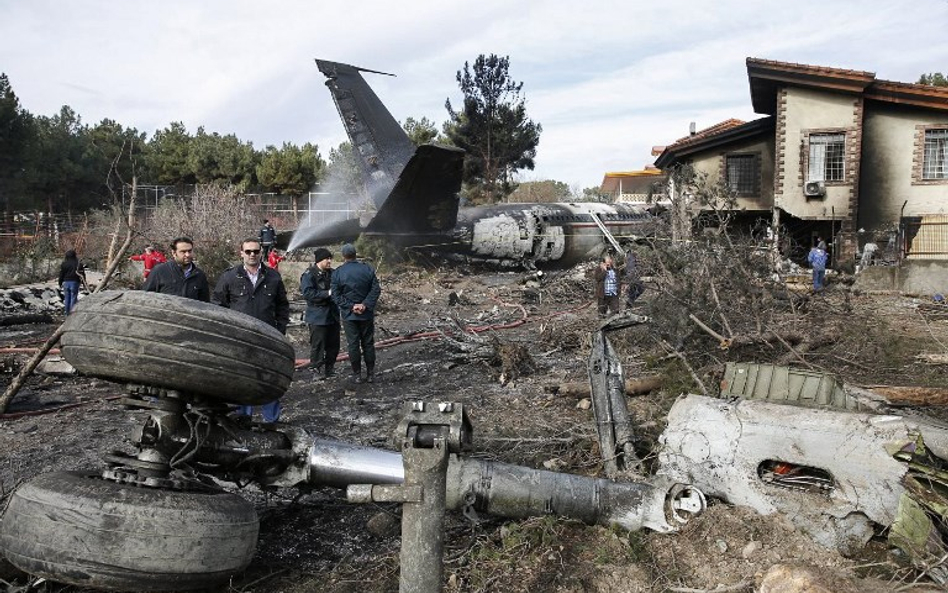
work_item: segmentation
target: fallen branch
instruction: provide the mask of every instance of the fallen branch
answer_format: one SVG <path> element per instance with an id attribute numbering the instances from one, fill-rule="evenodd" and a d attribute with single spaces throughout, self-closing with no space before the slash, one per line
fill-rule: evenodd
<path id="1" fill-rule="evenodd" d="M 683 353 L 675 349 L 665 340 L 661 340 L 661 345 L 672 355 L 680 360 L 685 366 L 692 378 L 702 391 L 702 395 L 709 396 L 709 392 L 686 358 Z"/>
<path id="2" fill-rule="evenodd" d="M 9 403 L 25 382 L 28 377 L 35 369 L 50 350 L 57 344 L 63 333 L 65 323 L 56 330 L 14 379 L 0 398 L 0 414 L 5 413 Z"/>
<path id="3" fill-rule="evenodd" d="M 729 347 L 731 341 L 715 331 L 705 324 L 693 314 L 689 314 L 689 318 L 703 330 L 714 338 L 718 340 L 722 349 Z"/>
<path id="4" fill-rule="evenodd" d="M 126 237 L 122 245 L 114 256 L 110 261 L 107 269 L 102 279 L 98 284 L 93 292 L 99 292 L 105 288 L 120 263 L 124 261 L 124 256 L 132 242 L 134 237 L 135 209 L 135 202 L 137 191 L 137 178 L 133 177 L 128 209 Z"/>

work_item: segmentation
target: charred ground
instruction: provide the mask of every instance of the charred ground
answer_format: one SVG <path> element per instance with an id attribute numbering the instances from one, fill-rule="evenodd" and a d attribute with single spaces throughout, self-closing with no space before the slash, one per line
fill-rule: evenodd
<path id="1" fill-rule="evenodd" d="M 376 337 L 391 344 L 379 351 L 379 376 L 376 384 L 351 384 L 343 362 L 337 378 L 323 382 L 306 370 L 298 372 L 285 398 L 284 423 L 326 437 L 387 449 L 405 401 L 460 401 L 468 407 L 474 425 L 473 456 L 585 475 L 603 475 L 591 412 L 574 397 L 558 394 L 557 387 L 564 382 L 584 382 L 592 332 L 597 329 L 590 264 L 547 276 L 540 287 L 524 284 L 522 274 L 410 268 L 385 274 Z M 661 375 L 663 389 L 628 399 L 639 439 L 638 448 L 649 464 L 669 407 L 681 392 L 714 391 L 725 361 L 771 361 L 832 371 L 857 384 L 945 386 L 946 368 L 923 356 L 948 352 L 948 315 L 926 307 L 925 298 L 859 293 L 840 281 L 819 295 L 738 276 L 700 272 L 695 263 L 654 259 L 643 264 L 655 280 L 636 309 L 654 321 L 609 336 L 622 355 L 626 378 Z M 711 590 L 720 585 L 751 587 L 770 566 L 783 562 L 802 563 L 846 577 L 860 577 L 860 590 L 890 590 L 917 577 L 875 541 L 858 558 L 846 559 L 815 544 L 778 516 L 764 517 L 717 502 L 678 534 L 628 533 L 548 517 L 514 521 L 485 517 L 475 523 L 451 513 L 446 524 L 446 591 L 618 591 Z M 354 591 L 394 591 L 398 589 L 399 509 L 396 505 L 351 505 L 334 489 L 262 491 L 251 485 L 240 492 L 256 505 L 262 524 L 256 558 L 244 574 L 234 576 L 230 590 L 255 592 Z M 0 496 L 6 498 L 18 483 L 42 472 L 99 467 L 103 453 L 128 447 L 127 433 L 140 422 L 139 412 L 126 411 L 110 401 L 124 392 L 122 386 L 101 379 L 34 375 L 15 399 L 0 427 Z M 7 346 L 35 346 L 56 328 L 52 324 L 7 328 L 2 339 Z M 305 327 L 297 324 L 287 332 L 301 358 L 308 355 Z M 4 355 L 5 383 L 29 355 L 11 352 Z M 728 343 L 722 342 L 688 318 L 693 314 Z M 676 265 L 699 271 L 685 279 L 676 278 Z M 12 591 L 28 583 L 3 574 Z M 45 582 L 38 590 L 77 590 Z M 945 407 L 929 406 L 925 411 L 944 417 Z"/>

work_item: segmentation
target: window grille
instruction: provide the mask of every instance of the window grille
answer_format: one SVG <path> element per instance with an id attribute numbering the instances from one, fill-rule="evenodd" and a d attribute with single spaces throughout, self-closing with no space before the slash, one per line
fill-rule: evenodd
<path id="1" fill-rule="evenodd" d="M 741 154 L 739 155 L 727 155 L 726 160 L 726 168 L 727 184 L 730 189 L 738 195 L 759 195 L 759 184 L 758 161 L 755 154 Z"/>
<path id="2" fill-rule="evenodd" d="M 926 180 L 943 179 L 948 179 L 948 129 L 933 129 L 925 131 L 923 172 L 922 178 Z"/>
<path id="3" fill-rule="evenodd" d="M 809 138 L 809 164 L 807 181 L 844 181 L 845 145 L 845 134 L 840 133 L 836 134 L 811 134 Z"/>

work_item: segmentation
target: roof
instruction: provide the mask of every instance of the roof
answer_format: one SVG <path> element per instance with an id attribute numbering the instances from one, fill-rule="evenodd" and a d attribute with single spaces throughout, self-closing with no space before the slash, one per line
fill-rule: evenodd
<path id="1" fill-rule="evenodd" d="M 621 184 L 624 188 L 630 186 L 640 189 L 647 189 L 650 185 L 664 176 L 664 172 L 658 169 L 651 167 L 643 170 L 619 172 L 609 172 L 605 173 L 600 189 L 604 193 L 617 193 Z M 628 180 L 630 184 L 621 183 L 621 182 Z"/>
<path id="2" fill-rule="evenodd" d="M 670 148 L 678 149 L 689 144 L 700 142 L 706 138 L 743 125 L 745 122 L 741 120 L 730 118 L 690 135 L 680 138 L 671 144 L 663 147 L 666 150 Z"/>
<path id="3" fill-rule="evenodd" d="M 776 113 L 776 102 L 777 92 L 781 87 L 790 86 L 819 89 L 846 93 L 863 95 L 865 99 L 948 110 L 948 88 L 921 84 L 902 83 L 876 79 L 875 73 L 870 72 L 823 66 L 817 66 L 753 58 L 747 58 L 746 63 L 754 112 L 772 115 Z"/>
<path id="4" fill-rule="evenodd" d="M 666 168 L 682 157 L 736 141 L 752 137 L 764 133 L 772 133 L 775 128 L 775 117 L 771 116 L 747 122 L 734 119 L 726 120 L 668 145 L 654 163 L 660 168 Z"/>
<path id="5" fill-rule="evenodd" d="M 746 63 L 750 87 L 752 105 L 756 113 L 776 114 L 776 99 L 778 88 L 785 86 L 798 86 L 854 93 L 861 93 L 875 78 L 875 73 L 822 66 L 814 66 L 753 58 L 747 58 Z"/>

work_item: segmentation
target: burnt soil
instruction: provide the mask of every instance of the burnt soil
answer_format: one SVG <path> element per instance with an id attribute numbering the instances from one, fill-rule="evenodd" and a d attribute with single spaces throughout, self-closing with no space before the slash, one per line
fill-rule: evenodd
<path id="1" fill-rule="evenodd" d="M 284 399 L 283 425 L 304 428 L 309 434 L 387 449 L 406 401 L 460 401 L 468 408 L 474 429 L 470 456 L 597 477 L 603 476 L 591 411 L 574 396 L 557 395 L 556 387 L 565 382 L 585 382 L 591 336 L 598 322 L 592 300 L 591 264 L 551 275 L 540 291 L 525 288 L 521 274 L 410 270 L 384 275 L 376 338 L 395 342 L 380 350 L 376 383 L 352 384 L 345 361 L 334 379 L 322 381 L 308 370 L 299 370 Z M 845 558 L 814 543 L 779 515 L 765 516 L 713 500 L 707 512 L 675 534 L 633 533 L 548 517 L 514 521 L 488 517 L 477 525 L 452 512 L 446 520 L 445 573 L 447 591 L 665 591 L 676 587 L 706 590 L 745 583 L 748 591 L 774 563 L 799 563 L 854 579 L 860 590 L 891 590 L 914 577 L 878 540 L 871 543 L 858 558 Z M 396 504 L 349 505 L 341 491 L 328 488 L 263 490 L 250 485 L 238 491 L 254 503 L 262 521 L 257 553 L 248 569 L 219 590 L 256 592 L 355 591 L 362 593 L 398 590 L 399 508 Z M 124 387 L 100 378 L 33 374 L 0 421 L 0 495 L 5 500 L 17 484 L 45 471 L 102 468 L 101 455 L 116 449 L 130 450 L 128 435 L 144 416 L 115 405 Z M 948 352 L 948 315 L 925 315 L 920 309 L 925 299 L 894 295 L 866 295 L 839 285 L 812 299 L 800 324 L 841 324 L 839 342 L 806 355 L 813 364 L 856 383 L 937 386 L 946 384 L 946 366 L 927 363 L 916 355 Z M 622 356 L 626 378 L 661 375 L 662 390 L 628 398 L 641 452 L 648 462 L 670 405 L 690 384 L 686 373 L 670 358 L 651 351 L 647 325 L 618 331 L 610 337 Z M 0 346 L 38 347 L 56 325 L 2 327 Z M 30 353 L 7 351 L 0 357 L 5 388 Z M 300 359 L 308 357 L 307 328 L 298 322 L 287 331 Z M 0 569 L 0 587 L 25 592 L 28 579 Z M 77 591 L 81 589 L 47 582 L 34 584 L 34 591 Z M 925 411 L 944 418 L 944 407 L 928 407 Z M 637 309 L 648 314 L 648 292 Z M 304 305 L 295 300 L 296 319 Z"/>

